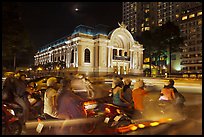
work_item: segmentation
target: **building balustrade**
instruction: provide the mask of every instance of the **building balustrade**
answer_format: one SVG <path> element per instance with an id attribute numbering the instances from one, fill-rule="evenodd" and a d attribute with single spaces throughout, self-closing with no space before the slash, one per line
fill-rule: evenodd
<path id="1" fill-rule="evenodd" d="M 113 59 L 116 60 L 121 60 L 130 61 L 130 57 L 128 56 L 113 56 Z"/>

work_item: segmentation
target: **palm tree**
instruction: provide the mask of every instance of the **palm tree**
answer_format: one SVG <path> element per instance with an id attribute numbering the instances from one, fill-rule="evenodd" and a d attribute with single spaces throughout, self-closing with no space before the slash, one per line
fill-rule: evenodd
<path id="1" fill-rule="evenodd" d="M 153 39 L 152 32 L 150 31 L 143 31 L 141 35 L 137 37 L 137 39 L 139 42 L 140 43 L 144 46 L 144 58 L 149 58 L 150 60 L 149 59 L 149 63 L 150 77 L 151 75 L 151 70 L 152 64 L 153 52 L 155 48 L 155 44 L 153 43 Z"/>

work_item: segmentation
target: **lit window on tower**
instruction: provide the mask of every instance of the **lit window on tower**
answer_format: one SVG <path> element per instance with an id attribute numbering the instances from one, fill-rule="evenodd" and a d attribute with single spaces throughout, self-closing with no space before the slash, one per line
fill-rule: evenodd
<path id="1" fill-rule="evenodd" d="M 183 16 L 182 19 L 182 20 L 186 20 L 187 18 L 187 16 Z"/>
<path id="2" fill-rule="evenodd" d="M 189 18 L 191 18 L 195 17 L 195 14 L 191 14 L 190 16 L 189 14 Z"/>
<path id="3" fill-rule="evenodd" d="M 198 12 L 197 15 L 198 16 L 202 15 L 202 12 Z"/>

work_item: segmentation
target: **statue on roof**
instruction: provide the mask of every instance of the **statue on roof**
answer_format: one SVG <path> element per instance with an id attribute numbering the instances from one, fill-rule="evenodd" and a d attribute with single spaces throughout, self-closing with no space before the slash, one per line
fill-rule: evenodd
<path id="1" fill-rule="evenodd" d="M 122 28 L 126 28 L 128 26 L 123 23 L 125 22 L 121 22 L 121 25 L 118 21 L 118 25 Z"/>

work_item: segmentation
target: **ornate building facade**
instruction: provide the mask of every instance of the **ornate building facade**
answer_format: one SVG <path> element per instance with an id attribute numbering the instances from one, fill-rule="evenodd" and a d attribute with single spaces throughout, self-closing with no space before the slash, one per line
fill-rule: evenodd
<path id="1" fill-rule="evenodd" d="M 103 29 L 97 29 L 103 27 L 103 25 L 99 25 L 94 28 L 88 26 L 80 25 L 76 27 L 73 33 L 69 36 L 64 37 L 43 47 L 36 53 L 34 57 L 35 61 L 35 65 L 40 65 L 38 64 L 44 65 L 48 63 L 58 62 L 61 61 L 65 62 L 66 66 L 64 69 L 67 71 L 74 71 L 83 74 L 89 75 L 93 75 L 97 74 L 99 75 L 116 74 L 128 75 L 127 74 L 137 75 L 141 75 L 143 72 L 143 46 L 133 39 L 131 33 L 127 30 L 125 24 L 121 23 L 118 28 L 108 32 L 103 31 Z"/>

